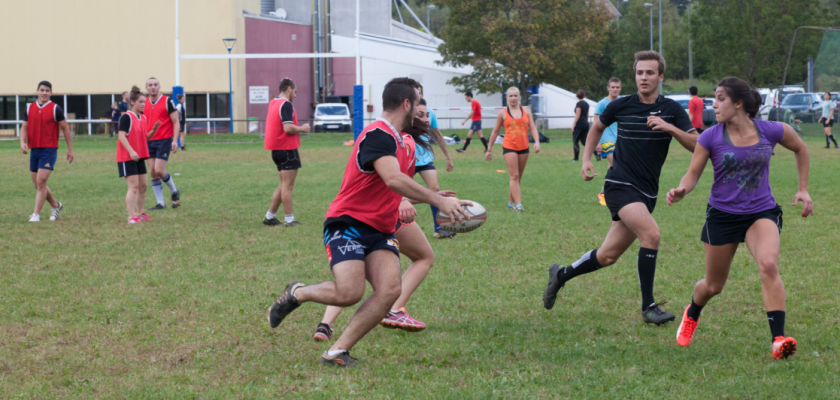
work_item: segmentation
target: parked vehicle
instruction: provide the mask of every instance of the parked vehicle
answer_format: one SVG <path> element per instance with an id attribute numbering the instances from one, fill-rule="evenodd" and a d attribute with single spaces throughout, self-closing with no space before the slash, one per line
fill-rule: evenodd
<path id="1" fill-rule="evenodd" d="M 786 95 L 778 109 L 782 116 L 782 121 L 790 124 L 794 124 L 796 119 L 806 122 L 815 122 L 821 117 L 821 109 L 820 105 L 823 101 L 819 93 L 794 93 Z"/>
<path id="2" fill-rule="evenodd" d="M 760 107 L 759 114 L 760 118 L 764 120 L 780 120 L 782 115 L 776 116 L 780 104 L 788 94 L 806 93 L 802 85 L 786 85 L 781 92 L 776 88 L 761 88 L 757 89 L 762 97 L 762 106 Z"/>
<path id="3" fill-rule="evenodd" d="M 703 99 L 704 103 L 704 110 L 702 114 L 702 118 L 704 126 L 708 127 L 717 123 L 715 119 L 713 107 L 714 101 L 713 99 Z M 684 109 L 687 115 L 689 114 L 688 105 L 692 96 L 689 94 L 670 94 L 665 96 L 666 97 L 679 103 Z"/>
<path id="4" fill-rule="evenodd" d="M 330 131 L 337 132 L 352 132 L 352 116 L 347 105 L 343 103 L 325 103 L 317 105 L 313 116 L 314 120 L 314 132 L 326 132 Z"/>

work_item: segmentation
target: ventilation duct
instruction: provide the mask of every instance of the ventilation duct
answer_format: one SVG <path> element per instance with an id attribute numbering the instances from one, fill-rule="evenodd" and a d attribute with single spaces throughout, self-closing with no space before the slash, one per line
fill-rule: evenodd
<path id="1" fill-rule="evenodd" d="M 275 7 L 275 0 L 261 0 L 261 15 L 269 15 L 275 12 L 276 8 Z"/>

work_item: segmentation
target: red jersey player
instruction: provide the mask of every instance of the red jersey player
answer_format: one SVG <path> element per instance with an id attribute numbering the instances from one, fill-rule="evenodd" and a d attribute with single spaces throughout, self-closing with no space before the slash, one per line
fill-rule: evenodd
<path id="1" fill-rule="evenodd" d="M 346 168 L 340 191 L 328 209 L 324 226 L 324 240 L 334 280 L 310 286 L 294 281 L 288 284 L 280 297 L 270 308 L 268 318 L 272 328 L 278 326 L 288 314 L 305 302 L 346 307 L 360 302 L 365 291 L 365 280 L 370 281 L 374 292 L 356 311 L 342 335 L 320 359 L 322 364 L 354 368 L 355 362 L 349 355 L 349 350 L 382 320 L 401 293 L 400 281 L 399 244 L 394 235 L 400 202 L 403 196 L 435 205 L 442 211 L 461 221 L 467 217 L 461 205 L 471 203 L 452 197 L 443 197 L 420 185 L 403 172 L 404 167 L 413 162 L 400 132 L 412 125 L 419 101 L 418 83 L 411 78 L 396 78 L 389 82 L 383 90 L 383 112 L 381 118 L 364 129 L 355 144 Z"/>
<path id="2" fill-rule="evenodd" d="M 464 146 L 462 149 L 456 149 L 457 152 L 464 153 L 470 143 L 473 133 L 478 133 L 478 135 L 485 148 L 485 153 L 488 148 L 488 143 L 486 138 L 484 138 L 482 131 L 482 121 L 481 106 L 479 102 L 473 98 L 473 94 L 470 90 L 465 93 L 465 100 L 471 104 L 471 112 L 462 123 L 463 126 L 468 120 L 472 120 L 471 125 L 466 138 Z"/>
<path id="3" fill-rule="evenodd" d="M 63 111 L 60 106 L 50 101 L 52 93 L 52 84 L 47 81 L 43 81 L 38 84 L 37 93 L 38 99 L 26 107 L 27 120 L 22 124 L 20 134 L 21 148 L 24 155 L 30 149 L 30 166 L 31 178 L 36 188 L 35 208 L 28 222 L 40 222 L 40 213 L 45 201 L 52 206 L 50 220 L 57 220 L 63 205 L 57 201 L 47 186 L 47 181 L 56 164 L 59 135 L 59 128 L 63 132 L 68 149 L 66 157 L 68 163 L 72 163 L 74 156 L 72 148 L 72 136 Z"/>
<path id="4" fill-rule="evenodd" d="M 301 160 L 298 150 L 300 146 L 300 133 L 307 133 L 311 130 L 309 124 L 298 125 L 296 113 L 292 103 L 296 95 L 296 86 L 290 78 L 283 78 L 279 86 L 280 95 L 269 103 L 269 109 L 266 121 L 266 132 L 264 144 L 264 148 L 271 151 L 272 157 L 279 173 L 280 184 L 272 195 L 270 207 L 262 223 L 269 226 L 276 226 L 284 224 L 275 217 L 281 203 L 284 209 L 286 227 L 293 227 L 299 224 L 294 218 L 293 211 L 293 197 L 292 192 L 298 169 L 302 167 Z"/>
<path id="5" fill-rule="evenodd" d="M 149 169 L 153 190 L 158 204 L 148 210 L 160 210 L 165 208 L 162 184 L 166 184 L 171 192 L 172 209 L 180 206 L 180 193 L 177 189 L 171 176 L 166 170 L 168 159 L 171 153 L 176 153 L 178 149 L 177 140 L 180 135 L 179 115 L 173 101 L 167 96 L 160 93 L 160 83 L 155 77 L 147 79 L 146 88 L 149 94 L 143 114 L 146 118 L 147 129 L 150 130 L 158 122 L 162 123 L 155 134 L 148 142 L 149 154 Z"/>
<path id="6" fill-rule="evenodd" d="M 145 161 L 149 156 L 147 140 L 155 134 L 161 124 L 159 120 L 151 130 L 147 130 L 146 117 L 142 115 L 146 101 L 145 97 L 135 85 L 131 91 L 129 99 L 130 109 L 119 118 L 118 139 L 116 158 L 120 177 L 124 177 L 128 186 L 128 191 L 126 195 L 126 205 L 128 213 L 128 223 L 133 224 L 151 220 L 143 211 L 143 207 L 147 187 L 146 178 L 147 171 Z"/>

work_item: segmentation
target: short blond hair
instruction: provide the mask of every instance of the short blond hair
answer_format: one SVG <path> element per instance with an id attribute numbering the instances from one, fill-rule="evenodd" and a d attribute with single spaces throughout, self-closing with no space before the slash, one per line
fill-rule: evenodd
<path id="1" fill-rule="evenodd" d="M 637 63 L 640 61 L 656 60 L 658 63 L 658 72 L 660 76 L 665 73 L 666 63 L 664 59 L 658 52 L 652 51 L 640 51 L 635 53 L 634 58 L 634 63 L 633 68 L 635 73 Z"/>

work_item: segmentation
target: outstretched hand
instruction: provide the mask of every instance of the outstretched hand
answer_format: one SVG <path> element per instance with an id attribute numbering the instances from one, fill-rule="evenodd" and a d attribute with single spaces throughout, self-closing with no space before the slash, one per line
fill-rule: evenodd
<path id="1" fill-rule="evenodd" d="M 814 215 L 813 208 L 813 204 L 810 196 L 807 191 L 799 191 L 794 197 L 794 201 L 793 206 L 798 205 L 799 201 L 803 201 L 803 206 L 802 217 L 804 218 L 810 215 Z"/>
<path id="2" fill-rule="evenodd" d="M 584 160 L 583 163 L 581 172 L 584 180 L 586 181 L 590 181 L 597 175 L 591 162 L 592 161 Z"/>
<path id="3" fill-rule="evenodd" d="M 667 203 L 670 207 L 674 203 L 678 202 L 683 199 L 687 192 L 686 188 L 682 187 L 679 188 L 671 189 L 667 195 Z"/>

